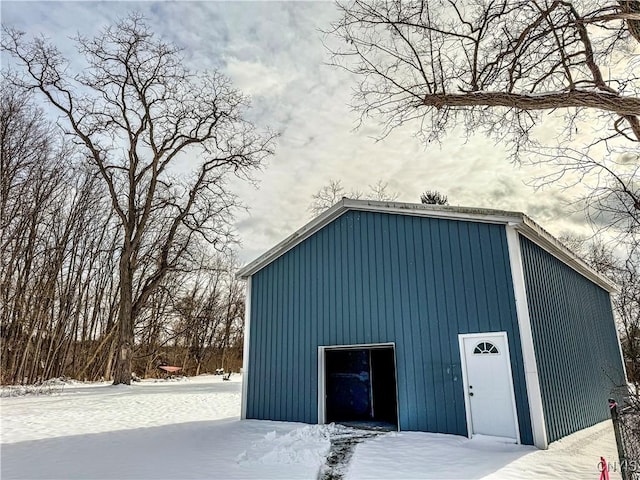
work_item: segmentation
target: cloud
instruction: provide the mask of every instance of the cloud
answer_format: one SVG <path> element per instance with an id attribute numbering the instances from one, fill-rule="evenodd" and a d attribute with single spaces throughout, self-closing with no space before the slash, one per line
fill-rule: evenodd
<path id="1" fill-rule="evenodd" d="M 264 170 L 255 175 L 261 184 L 257 190 L 250 184 L 234 181 L 230 185 L 250 211 L 238 215 L 236 227 L 243 243 L 240 259 L 246 262 L 286 237 L 309 220 L 308 206 L 312 195 L 331 179 L 340 179 L 347 190 L 363 190 L 380 179 L 400 194 L 399 201 L 418 202 L 420 193 L 433 188 L 447 194 L 452 204 L 525 211 L 554 234 L 586 228 L 584 218 L 578 208 L 565 206 L 572 196 L 553 185 L 538 192 L 526 184 L 542 170 L 532 167 L 513 167 L 503 147 L 481 136 L 466 137 L 463 131 L 453 130 L 441 144 L 422 145 L 415 134 L 419 127 L 417 122 L 403 126 L 380 142 L 374 138 L 380 131 L 372 120 L 357 130 L 358 116 L 349 106 L 355 79 L 345 72 L 327 66 L 328 56 L 322 45 L 321 28 L 327 28 L 338 14 L 334 4 L 329 2 L 6 2 L 2 4 L 3 20 L 33 33 L 44 33 L 73 55 L 68 37 L 79 31 L 89 34 L 134 10 L 142 12 L 158 35 L 181 46 L 187 63 L 198 70 L 218 69 L 230 77 L 236 86 L 252 97 L 252 107 L 248 117 L 260 127 L 270 127 L 281 132 L 277 151 Z"/>
<path id="2" fill-rule="evenodd" d="M 225 71 L 231 78 L 235 87 L 239 88 L 243 92 L 252 96 L 279 96 L 285 91 L 288 85 L 294 78 L 278 69 L 268 66 L 256 61 L 244 61 L 230 56 L 226 61 Z"/>

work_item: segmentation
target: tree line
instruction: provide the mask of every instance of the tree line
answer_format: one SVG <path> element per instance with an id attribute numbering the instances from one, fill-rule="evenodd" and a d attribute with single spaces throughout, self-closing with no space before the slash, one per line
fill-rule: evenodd
<path id="1" fill-rule="evenodd" d="M 2 236 L 0 247 L 0 322 L 2 383 L 33 383 L 54 377 L 65 376 L 80 379 L 112 379 L 118 347 L 117 322 L 119 293 L 118 250 L 122 235 L 104 188 L 95 172 L 84 163 L 73 145 L 49 122 L 27 94 L 5 85 L 2 89 L 0 116 L 1 174 L 0 221 Z M 214 253 L 201 244 L 189 251 L 188 268 L 178 269 L 167 275 L 137 316 L 134 325 L 136 339 L 132 370 L 140 376 L 154 375 L 160 362 L 181 366 L 186 373 L 195 374 L 221 367 L 237 370 L 241 364 L 244 308 L 244 288 L 234 276 L 236 262 L 231 252 Z M 142 257 L 142 269 L 152 268 L 153 258 L 147 252 Z M 136 277 L 134 291 L 140 290 L 144 274 Z M 155 238 L 144 249 L 153 250 Z"/>
<path id="2" fill-rule="evenodd" d="M 240 290 L 230 273 L 233 268 L 231 220 L 238 201 L 227 188 L 229 176 L 249 179 L 274 149 L 275 134 L 258 129 L 244 117 L 249 101 L 220 73 L 189 70 L 178 47 L 155 36 L 140 15 L 132 14 L 90 37 L 77 35 L 75 61 L 86 60 L 79 71 L 45 38 L 26 39 L 18 30 L 3 26 L 1 48 L 12 60 L 3 71 L 0 274 L 2 382 L 32 381 L 69 371 L 82 378 L 113 377 L 115 383 L 130 383 L 132 370 L 146 372 L 163 355 L 175 355 L 167 361 L 202 369 L 214 351 L 227 358 L 242 333 L 231 318 L 241 318 Z M 640 78 L 633 60 L 640 47 L 640 7 L 632 1 L 581 2 L 509 0 L 492 2 L 356 0 L 338 5 L 340 17 L 325 33 L 336 40 L 331 63 L 352 73 L 359 81 L 353 98 L 364 122 L 372 116 L 381 121 L 381 138 L 408 124 L 418 126 L 417 136 L 426 142 L 439 141 L 456 129 L 464 135 L 484 134 L 510 149 L 513 161 L 548 164 L 553 169 L 539 184 L 556 183 L 571 189 L 581 184 L 588 193 L 580 200 L 596 232 L 611 238 L 606 265 L 590 254 L 589 262 L 621 284 L 620 331 L 629 366 L 638 365 L 640 316 L 637 275 L 640 251 L 640 149 Z M 335 180 L 315 195 L 309 210 L 317 214 L 341 198 L 346 190 Z M 383 182 L 369 187 L 371 197 L 386 201 L 396 198 Z M 46 116 L 31 104 L 33 95 L 58 117 L 56 128 L 42 120 Z M 546 117 L 554 119 L 555 136 L 539 137 L 539 127 Z M 438 192 L 425 192 L 425 203 L 448 203 Z"/>
<path id="3" fill-rule="evenodd" d="M 259 130 L 244 118 L 248 101 L 220 72 L 196 72 L 185 66 L 180 48 L 155 36 L 141 16 L 135 13 L 100 31 L 95 37 L 76 37 L 77 59 L 85 59 L 85 66 L 74 74 L 69 62 L 54 45 L 41 38 L 26 39 L 22 32 L 3 26 L 2 49 L 13 58 L 2 79 L 2 171 L 0 277 L 2 283 L 0 329 L 2 340 L 2 383 L 34 382 L 63 374 L 82 379 L 109 378 L 116 384 L 131 382 L 132 374 L 150 375 L 158 362 L 176 364 L 189 374 L 217 368 L 238 369 L 241 356 L 243 308 L 243 290 L 233 275 L 236 265 L 233 253 L 233 212 L 241 205 L 228 187 L 229 177 L 247 178 L 273 150 L 274 133 Z M 36 102 L 59 118 L 53 126 Z"/>

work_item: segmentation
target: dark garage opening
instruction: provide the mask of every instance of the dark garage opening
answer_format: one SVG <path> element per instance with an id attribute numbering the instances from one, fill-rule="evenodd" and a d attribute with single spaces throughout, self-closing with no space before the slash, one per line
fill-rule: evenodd
<path id="1" fill-rule="evenodd" d="M 392 346 L 379 347 L 333 349 L 325 350 L 326 421 L 366 427 L 397 429 L 397 417 L 396 376 L 394 350 Z"/>

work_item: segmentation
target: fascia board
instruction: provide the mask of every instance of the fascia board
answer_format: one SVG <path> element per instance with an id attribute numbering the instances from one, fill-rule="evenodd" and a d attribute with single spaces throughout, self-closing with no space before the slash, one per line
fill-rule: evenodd
<path id="1" fill-rule="evenodd" d="M 523 221 L 515 226 L 520 233 L 552 255 L 560 260 L 571 268 L 612 294 L 620 290 L 618 286 L 612 281 L 603 275 L 597 272 L 589 266 L 550 234 L 531 219 L 523 214 Z"/>
<path id="2" fill-rule="evenodd" d="M 354 200 L 345 198 L 301 228 L 256 259 L 243 267 L 237 272 L 236 277 L 240 279 L 246 279 L 324 227 L 349 210 L 353 210 L 418 216 L 434 218 L 472 221 L 483 223 L 493 223 L 504 224 L 522 219 L 522 213 L 461 207 L 439 206 L 405 203 L 362 200 Z"/>
<path id="3" fill-rule="evenodd" d="M 348 211 L 352 210 L 457 220 L 510 225 L 515 226 L 520 233 L 584 276 L 610 292 L 618 291 L 617 285 L 591 268 L 535 222 L 523 213 L 490 209 L 434 205 L 366 200 L 357 200 L 345 198 L 250 263 L 241 268 L 236 274 L 236 278 L 245 279 L 257 272 Z"/>
<path id="4" fill-rule="evenodd" d="M 239 269 L 236 274 L 236 278 L 245 279 L 261 269 L 312 235 L 347 211 L 344 207 L 343 200 L 324 212 L 288 237 L 250 263 Z"/>

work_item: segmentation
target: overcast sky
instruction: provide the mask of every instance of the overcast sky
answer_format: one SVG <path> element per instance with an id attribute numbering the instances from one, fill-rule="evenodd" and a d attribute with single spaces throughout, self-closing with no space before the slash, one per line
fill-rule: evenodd
<path id="1" fill-rule="evenodd" d="M 421 145 L 411 125 L 397 130 L 383 141 L 374 140 L 379 131 L 374 121 L 354 131 L 359 116 L 348 107 L 355 78 L 324 64 L 329 60 L 319 30 L 328 27 L 338 14 L 332 2 L 14 2 L 3 0 L 1 4 L 2 22 L 32 34 L 45 34 L 65 52 L 73 52 L 70 37 L 78 32 L 89 35 L 132 11 L 142 12 L 156 33 L 184 48 L 189 62 L 197 70 L 218 69 L 230 77 L 236 86 L 252 97 L 251 119 L 258 125 L 281 132 L 276 154 L 256 177 L 259 189 L 247 184 L 233 186 L 249 212 L 237 215 L 237 231 L 241 241 L 240 258 L 243 263 L 251 260 L 309 221 L 311 196 L 332 179 L 341 180 L 347 190 L 357 189 L 363 191 L 379 180 L 389 183 L 389 190 L 399 193 L 398 201 L 419 202 L 420 192 L 433 188 L 449 196 L 450 204 L 521 211 L 525 212 L 554 235 L 588 232 L 581 214 L 567 204 L 572 192 L 563 192 L 555 187 L 536 192 L 527 184 L 540 171 L 511 165 L 503 148 L 484 138 L 472 138 L 467 142 L 455 131 L 440 145 Z"/>

